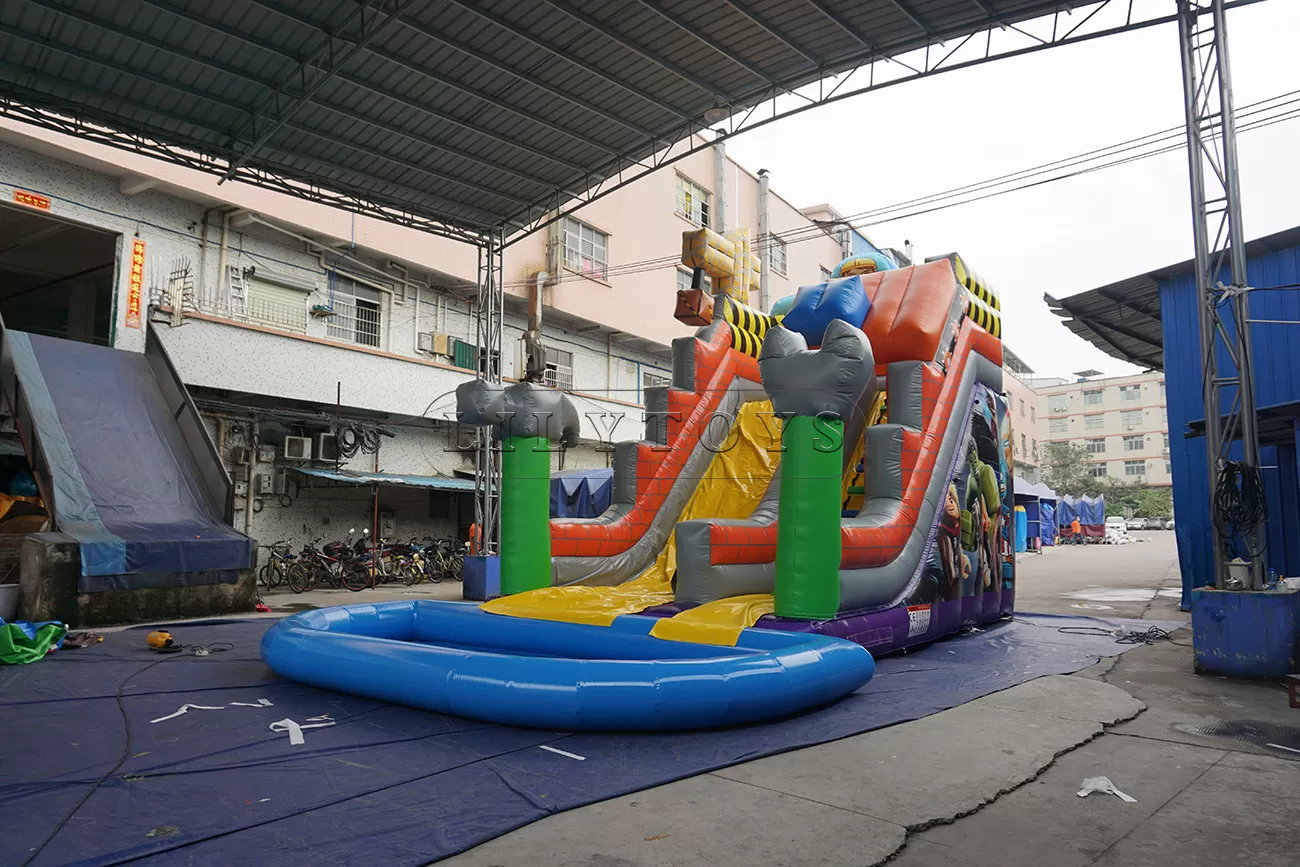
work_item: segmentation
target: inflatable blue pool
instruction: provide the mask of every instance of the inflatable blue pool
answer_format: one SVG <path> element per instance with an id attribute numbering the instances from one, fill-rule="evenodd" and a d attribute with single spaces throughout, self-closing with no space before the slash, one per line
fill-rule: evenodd
<path id="1" fill-rule="evenodd" d="M 838 699 L 865 684 L 874 672 L 874 660 L 865 648 L 842 639 L 753 628 L 742 631 L 735 647 L 668 641 L 649 636 L 656 618 L 625 614 L 607 627 L 515 618 L 485 613 L 472 603 L 413 600 L 326 608 L 293 615 L 270 628 L 262 639 L 261 656 L 278 675 L 310 685 L 494 723 L 564 730 L 679 730 L 749 723 L 802 711 Z"/>

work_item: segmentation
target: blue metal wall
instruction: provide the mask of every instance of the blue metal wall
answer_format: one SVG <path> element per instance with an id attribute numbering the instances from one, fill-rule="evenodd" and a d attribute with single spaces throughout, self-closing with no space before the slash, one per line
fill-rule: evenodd
<path id="1" fill-rule="evenodd" d="M 1167 406 L 1178 548 L 1183 580 L 1183 606 L 1189 606 L 1191 588 L 1213 583 L 1208 464 L 1204 438 L 1186 439 L 1183 435 L 1191 421 L 1204 418 L 1199 331 L 1194 276 L 1190 272 L 1160 283 L 1161 315 L 1163 326 Z M 1265 448 L 1260 455 L 1270 510 L 1268 558 L 1271 566 L 1281 574 L 1300 575 L 1300 501 L 1297 497 L 1296 453 L 1294 448 Z M 1258 407 L 1300 400 L 1300 325 L 1254 324 L 1252 330 Z M 1248 263 L 1248 283 L 1256 288 L 1300 283 L 1300 245 L 1252 258 Z M 1250 318 L 1300 321 L 1300 289 L 1252 292 Z M 1219 357 L 1221 375 L 1233 371 L 1225 358 Z M 1227 390 L 1222 400 L 1231 401 Z"/>

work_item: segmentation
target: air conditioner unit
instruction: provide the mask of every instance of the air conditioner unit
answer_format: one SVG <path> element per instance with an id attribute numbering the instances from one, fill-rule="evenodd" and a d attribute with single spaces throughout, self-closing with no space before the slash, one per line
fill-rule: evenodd
<path id="1" fill-rule="evenodd" d="M 339 456 L 337 442 L 337 437 L 333 434 L 323 433 L 316 435 L 314 453 L 315 459 L 319 461 L 330 462 L 338 462 Z"/>
<path id="2" fill-rule="evenodd" d="M 255 476 L 254 491 L 256 495 L 270 495 L 274 493 L 274 480 L 272 475 L 267 473 L 260 473 Z"/>
<path id="3" fill-rule="evenodd" d="M 312 442 L 310 437 L 286 436 L 283 442 L 282 455 L 286 460 L 306 461 L 312 458 Z"/>

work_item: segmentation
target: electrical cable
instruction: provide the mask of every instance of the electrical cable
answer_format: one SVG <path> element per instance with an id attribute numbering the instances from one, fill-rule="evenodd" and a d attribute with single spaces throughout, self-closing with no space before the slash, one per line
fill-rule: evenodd
<path id="1" fill-rule="evenodd" d="M 1096 626 L 1065 626 L 1056 628 L 1059 633 L 1088 636 L 1113 637 L 1117 644 L 1141 644 L 1150 646 L 1162 641 L 1166 641 L 1181 646 L 1190 646 L 1183 642 L 1174 641 L 1172 634 L 1168 631 L 1154 625 L 1144 630 L 1136 629 L 1128 630 L 1122 629 L 1114 630 Z"/>
<path id="2" fill-rule="evenodd" d="M 1240 541 L 1249 559 L 1253 559 L 1263 554 L 1267 547 L 1267 539 L 1259 540 L 1260 544 L 1257 550 L 1250 547 L 1248 539 L 1265 520 L 1267 507 L 1262 479 L 1258 468 L 1249 466 L 1239 461 L 1229 460 L 1224 462 L 1216 481 L 1212 502 L 1213 519 L 1225 544 L 1231 545 L 1234 539 Z"/>

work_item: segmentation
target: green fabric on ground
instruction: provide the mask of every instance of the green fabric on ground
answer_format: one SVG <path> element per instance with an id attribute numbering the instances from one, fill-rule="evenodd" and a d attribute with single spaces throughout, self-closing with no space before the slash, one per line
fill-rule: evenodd
<path id="1" fill-rule="evenodd" d="M 66 625 L 52 623 L 44 625 L 37 630 L 35 638 L 30 638 L 14 623 L 0 624 L 0 664 L 22 664 L 34 662 L 43 658 L 52 646 L 67 632 Z"/>

